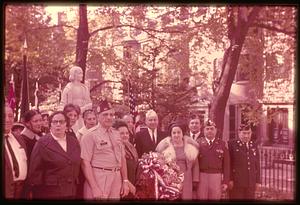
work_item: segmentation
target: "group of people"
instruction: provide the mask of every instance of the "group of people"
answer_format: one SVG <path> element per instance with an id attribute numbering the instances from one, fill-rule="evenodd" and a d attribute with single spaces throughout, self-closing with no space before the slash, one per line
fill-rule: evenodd
<path id="1" fill-rule="evenodd" d="M 23 117 L 22 123 L 15 123 L 13 110 L 5 103 L 5 121 L 3 143 L 5 169 L 3 175 L 5 183 L 5 199 L 31 199 L 118 200 L 136 200 L 136 183 L 138 179 L 138 161 L 144 153 L 155 152 L 162 153 L 167 160 L 175 161 L 184 175 L 183 187 L 181 195 L 181 200 L 220 200 L 223 191 L 229 191 L 229 199 L 254 199 L 256 189 L 260 182 L 260 172 L 259 153 L 256 143 L 251 140 L 251 129 L 249 125 L 241 124 L 236 139 L 225 142 L 217 134 L 216 124 L 209 119 L 202 125 L 199 116 L 193 114 L 187 122 L 175 121 L 171 123 L 167 130 L 160 130 L 158 115 L 154 110 L 146 111 L 145 122 L 135 121 L 130 114 L 126 114 L 120 119 L 115 119 L 115 112 L 113 107 L 105 100 L 92 105 L 87 87 L 81 82 L 82 76 L 81 67 L 75 66 L 70 69 L 70 82 L 63 91 L 61 107 L 50 115 L 41 113 L 37 110 L 29 110 Z"/>
<path id="2" fill-rule="evenodd" d="M 169 160 L 174 160 L 184 174 L 184 179 L 181 200 L 220 200 L 223 191 L 229 191 L 229 199 L 255 199 L 255 190 L 260 182 L 260 173 L 259 152 L 255 143 L 251 139 L 251 129 L 249 125 L 241 124 L 237 138 L 226 143 L 217 134 L 216 124 L 208 119 L 202 126 L 198 115 L 192 115 L 188 122 L 176 121 L 171 123 L 167 132 L 161 131 L 158 127 L 159 122 L 157 113 L 152 109 L 146 113 L 145 126 L 135 133 L 133 117 L 126 115 L 121 119 L 115 119 L 115 111 L 107 101 L 103 101 L 94 109 L 88 109 L 82 113 L 84 126 L 75 132 L 72 127 L 79 118 L 78 107 L 72 104 L 67 104 L 62 111 L 55 111 L 48 117 L 49 123 L 48 132 L 42 132 L 42 114 L 36 110 L 31 110 L 26 113 L 24 119 L 24 128 L 19 136 L 11 132 L 14 125 L 14 113 L 6 103 L 5 108 L 5 130 L 4 134 L 5 166 L 5 197 L 9 199 L 73 199 L 100 200 L 111 199 L 115 200 L 124 199 L 134 200 L 136 190 L 135 185 L 137 178 L 138 159 L 145 153 L 154 152 L 160 152 Z"/>

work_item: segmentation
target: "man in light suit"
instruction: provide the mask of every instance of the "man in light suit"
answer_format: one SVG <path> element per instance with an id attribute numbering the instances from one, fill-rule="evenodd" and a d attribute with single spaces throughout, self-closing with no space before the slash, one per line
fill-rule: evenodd
<path id="1" fill-rule="evenodd" d="M 166 133 L 163 132 L 158 129 L 158 117 L 157 113 L 153 110 L 149 110 L 146 114 L 146 121 L 147 129 L 144 129 L 136 133 L 136 147 L 138 154 L 139 158 L 145 153 L 147 153 L 151 151 L 155 151 L 155 149 L 157 145 L 162 139 L 166 137 Z"/>
<path id="2" fill-rule="evenodd" d="M 27 165 L 26 146 L 24 142 L 21 137 L 15 136 L 11 133 L 11 129 L 14 121 L 14 116 L 13 111 L 6 103 L 5 108 L 5 121 L 3 141 L 3 149 L 5 168 L 3 177 L 6 177 L 2 180 L 5 181 L 5 199 L 19 199 L 24 197 L 24 182 L 27 176 Z"/>

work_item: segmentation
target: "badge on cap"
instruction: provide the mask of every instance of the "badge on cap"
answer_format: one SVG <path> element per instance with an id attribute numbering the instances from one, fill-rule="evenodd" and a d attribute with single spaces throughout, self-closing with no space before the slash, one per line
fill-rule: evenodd
<path id="1" fill-rule="evenodd" d="M 205 122 L 204 126 L 212 126 L 216 127 L 216 124 L 210 119 L 209 119 Z"/>

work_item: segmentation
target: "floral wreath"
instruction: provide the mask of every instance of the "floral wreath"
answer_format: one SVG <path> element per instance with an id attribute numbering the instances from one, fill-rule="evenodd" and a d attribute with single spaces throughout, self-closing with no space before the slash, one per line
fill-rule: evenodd
<path id="1" fill-rule="evenodd" d="M 151 152 L 143 154 L 138 163 L 137 181 L 136 185 L 137 189 L 136 196 L 138 199 L 171 200 L 180 199 L 181 195 L 184 177 L 184 173 L 180 171 L 179 167 L 175 161 L 167 161 L 163 154 L 156 152 Z"/>

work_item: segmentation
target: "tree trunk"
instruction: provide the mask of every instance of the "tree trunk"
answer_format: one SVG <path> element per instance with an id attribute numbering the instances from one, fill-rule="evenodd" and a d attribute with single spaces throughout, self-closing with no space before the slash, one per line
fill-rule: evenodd
<path id="1" fill-rule="evenodd" d="M 222 137 L 224 123 L 224 119 L 226 106 L 229 96 L 232 84 L 236 73 L 240 55 L 245 38 L 247 34 L 249 28 L 257 16 L 260 10 L 261 9 L 257 7 L 253 8 L 247 17 L 247 13 L 249 9 L 241 7 L 229 7 L 228 12 L 228 36 L 230 40 L 230 45 L 228 49 L 224 53 L 222 69 L 222 74 L 219 81 L 219 85 L 217 88 L 212 101 L 209 112 L 209 118 L 213 120 L 216 124 L 218 130 Z M 237 15 L 234 15 L 236 11 Z"/>
<path id="2" fill-rule="evenodd" d="M 80 4 L 79 7 L 79 25 L 77 33 L 76 55 L 76 65 L 80 66 L 82 68 L 83 72 L 83 83 L 85 79 L 86 63 L 88 48 L 88 44 L 90 36 L 88 28 L 87 11 L 87 5 L 85 4 Z"/>

